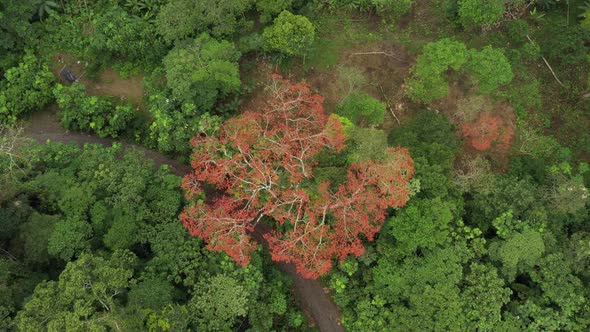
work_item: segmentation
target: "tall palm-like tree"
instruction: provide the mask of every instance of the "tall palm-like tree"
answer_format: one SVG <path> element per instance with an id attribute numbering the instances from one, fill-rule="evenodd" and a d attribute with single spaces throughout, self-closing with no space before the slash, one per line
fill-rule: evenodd
<path id="1" fill-rule="evenodd" d="M 57 9 L 58 8 L 58 4 L 56 2 L 48 0 L 43 0 L 40 4 L 38 8 L 38 12 L 37 13 L 40 20 L 41 20 L 52 11 Z"/>
<path id="2" fill-rule="evenodd" d="M 159 7 L 165 2 L 161 0 L 124 0 L 123 5 L 129 12 L 139 17 L 149 20 L 153 18 L 159 9 Z"/>

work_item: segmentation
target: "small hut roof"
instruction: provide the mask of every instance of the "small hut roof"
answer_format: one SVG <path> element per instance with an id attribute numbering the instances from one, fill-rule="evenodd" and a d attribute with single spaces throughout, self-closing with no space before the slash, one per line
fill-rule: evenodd
<path id="1" fill-rule="evenodd" d="M 73 72 L 69 69 L 70 68 L 65 67 L 61 70 L 60 74 L 62 78 L 71 83 L 75 82 L 77 79 Z"/>

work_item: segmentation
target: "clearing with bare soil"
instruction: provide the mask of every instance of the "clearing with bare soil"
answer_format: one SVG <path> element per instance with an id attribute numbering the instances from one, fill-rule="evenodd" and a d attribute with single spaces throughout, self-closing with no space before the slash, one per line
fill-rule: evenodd
<path id="1" fill-rule="evenodd" d="M 144 95 L 143 76 L 135 76 L 127 78 L 123 78 L 120 74 L 113 70 L 105 70 L 100 72 L 96 78 L 88 78 L 86 69 L 87 63 L 82 62 L 67 54 L 57 55 L 51 70 L 56 76 L 61 79 L 59 74 L 62 69 L 66 67 L 70 69 L 78 79 L 79 82 L 85 85 L 87 94 L 98 96 L 118 97 L 123 101 L 128 101 L 136 106 L 140 106 Z"/>

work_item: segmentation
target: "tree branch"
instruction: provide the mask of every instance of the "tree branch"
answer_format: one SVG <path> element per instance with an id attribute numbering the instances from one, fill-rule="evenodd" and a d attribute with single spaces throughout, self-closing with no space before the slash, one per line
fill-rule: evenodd
<path id="1" fill-rule="evenodd" d="M 397 121 L 398 125 L 401 124 L 400 121 L 396 115 L 389 101 L 389 99 L 385 93 L 383 88 L 381 84 L 379 84 L 379 86 L 380 88 L 387 107 L 396 121 Z"/>
<path id="2" fill-rule="evenodd" d="M 399 61 L 403 61 L 402 59 L 392 54 L 381 51 L 375 51 L 371 52 L 358 52 L 350 54 L 352 55 L 384 55 L 388 57 L 390 57 Z"/>
<path id="3" fill-rule="evenodd" d="M 565 87 L 564 85 L 559 79 L 556 75 L 554 71 L 544 56 L 541 56 L 542 59 L 548 68 L 551 72 L 556 81 L 563 87 Z M 534 43 L 532 39 L 530 38 L 528 34 L 527 33 L 526 38 L 532 43 Z"/>

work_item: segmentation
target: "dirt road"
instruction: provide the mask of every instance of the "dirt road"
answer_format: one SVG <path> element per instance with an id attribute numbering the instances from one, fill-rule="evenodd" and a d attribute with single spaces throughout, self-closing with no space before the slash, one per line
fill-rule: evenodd
<path id="1" fill-rule="evenodd" d="M 108 145 L 119 142 L 125 148 L 136 149 L 143 152 L 147 158 L 152 159 L 158 166 L 166 164 L 170 166 L 171 172 L 181 177 L 192 170 L 189 166 L 167 157 L 155 151 L 129 143 L 110 138 L 102 138 L 89 134 L 68 131 L 62 128 L 59 124 L 54 110 L 50 110 L 34 113 L 24 129 L 24 135 L 37 141 L 44 143 L 48 140 L 55 142 L 67 143 L 74 142 L 78 144 L 93 143 Z M 303 311 L 308 314 L 322 332 L 344 332 L 344 328 L 340 325 L 338 308 L 324 289 L 321 283 L 316 280 L 305 279 L 298 274 L 292 264 L 278 263 L 279 268 L 292 278 L 295 290 Z M 270 230 L 261 225 L 255 229 L 253 236 L 262 244 L 262 234 Z"/>

